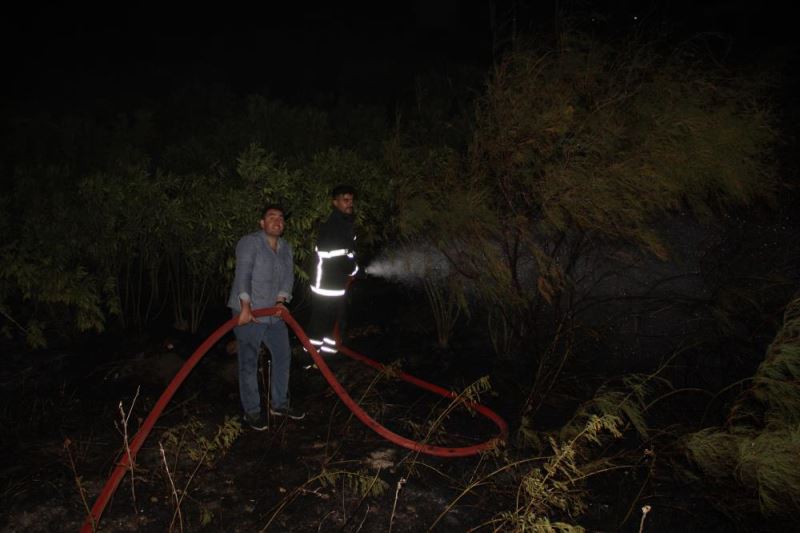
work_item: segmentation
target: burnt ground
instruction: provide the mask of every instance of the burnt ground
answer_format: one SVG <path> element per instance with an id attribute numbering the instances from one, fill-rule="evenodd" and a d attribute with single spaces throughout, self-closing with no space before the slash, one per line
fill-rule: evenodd
<path id="1" fill-rule="evenodd" d="M 459 494 L 476 468 L 490 458 L 444 459 L 417 454 L 388 442 L 358 421 L 340 402 L 317 369 L 303 369 L 307 362 L 293 334 L 292 404 L 308 412 L 304 421 L 271 418 L 271 428 L 261 433 L 241 424 L 234 353 L 231 333 L 204 357 L 170 402 L 137 456 L 133 487 L 127 475 L 102 516 L 100 531 L 329 531 L 425 531 Z M 69 350 L 8 354 L 0 376 L 2 399 L 2 523 L 2 531 L 78 531 L 86 514 L 79 486 L 91 507 L 123 449 L 123 406 L 131 438 L 177 370 L 205 337 L 170 333 L 137 340 L 109 335 Z M 344 386 L 371 415 L 399 434 L 424 439 L 428 424 L 449 402 L 345 358 L 330 364 Z M 352 325 L 350 346 L 387 363 L 400 362 L 417 376 L 457 390 L 486 372 L 484 367 L 455 372 L 441 352 L 406 329 L 403 336 L 388 336 L 385 326 L 364 322 Z M 498 429 L 489 421 L 458 408 L 430 442 L 463 447 L 494 437 Z M 487 520 L 494 514 L 492 502 L 468 497 L 454 504 L 436 527 L 461 531 Z M 397 354 L 414 343 L 424 348 L 404 357 Z M 228 440 L 223 446 L 213 440 L 219 433 Z M 262 389 L 269 367 L 262 365 Z M 176 514 L 175 496 L 182 499 Z"/>
<path id="2" fill-rule="evenodd" d="M 532 452 L 511 442 L 501 453 L 447 460 L 418 454 L 388 442 L 353 417 L 316 370 L 309 370 L 295 337 L 291 387 L 293 404 L 309 413 L 302 422 L 272 418 L 270 429 L 259 433 L 240 424 L 235 360 L 228 335 L 204 357 L 171 401 L 137 456 L 133 485 L 127 475 L 102 516 L 98 531 L 344 531 L 349 532 L 494 530 L 490 520 L 515 507 L 520 478 L 507 471 L 489 476 L 510 463 L 530 459 Z M 12 532 L 77 531 L 123 450 L 121 402 L 132 436 L 173 376 L 208 332 L 193 336 L 168 331 L 133 339 L 111 333 L 64 350 L 33 352 L 7 351 L 0 373 L 2 400 L 0 454 L 0 530 Z M 484 375 L 492 375 L 494 391 L 483 395 L 483 402 L 509 421 L 513 437 L 518 427 L 521 377 L 519 367 L 505 367 L 489 355 L 490 347 L 460 338 L 448 351 L 436 347 L 429 317 L 419 311 L 420 294 L 393 295 L 386 309 L 356 304 L 348 329 L 351 348 L 446 388 L 460 390 Z M 701 486 L 674 474 L 667 459 L 655 467 L 641 442 L 627 442 L 608 453 L 627 465 L 589 484 L 585 514 L 575 521 L 591 531 L 639 531 L 640 507 L 647 502 L 655 508 L 644 531 L 731 531 L 733 519 L 710 506 Z M 349 393 L 373 416 L 395 432 L 421 440 L 449 402 L 345 358 L 331 365 Z M 491 422 L 458 407 L 427 440 L 436 444 L 464 446 L 492 438 L 498 430 Z M 376 292 L 365 291 L 361 297 L 375 302 Z M 565 413 L 575 408 L 574 403 L 564 402 Z M 554 415 L 553 428 L 565 421 Z M 684 414 L 692 412 L 692 403 L 687 401 Z"/>

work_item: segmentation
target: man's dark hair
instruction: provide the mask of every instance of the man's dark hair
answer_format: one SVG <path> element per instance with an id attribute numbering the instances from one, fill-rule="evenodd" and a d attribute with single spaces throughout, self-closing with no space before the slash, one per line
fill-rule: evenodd
<path id="1" fill-rule="evenodd" d="M 273 202 L 271 203 L 267 203 L 263 208 L 261 212 L 261 218 L 265 217 L 269 210 L 276 210 L 280 211 L 285 219 L 288 215 L 282 205 L 278 203 Z"/>
<path id="2" fill-rule="evenodd" d="M 338 185 L 332 189 L 331 194 L 331 198 L 335 198 L 341 195 L 348 194 L 355 195 L 355 188 L 349 185 Z"/>

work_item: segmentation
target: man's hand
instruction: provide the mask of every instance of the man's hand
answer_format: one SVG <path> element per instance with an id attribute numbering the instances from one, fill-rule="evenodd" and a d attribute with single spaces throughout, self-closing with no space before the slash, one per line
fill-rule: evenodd
<path id="1" fill-rule="evenodd" d="M 254 321 L 255 319 L 252 313 L 250 302 L 241 302 L 241 310 L 237 322 L 237 326 L 242 326 L 250 323 Z"/>

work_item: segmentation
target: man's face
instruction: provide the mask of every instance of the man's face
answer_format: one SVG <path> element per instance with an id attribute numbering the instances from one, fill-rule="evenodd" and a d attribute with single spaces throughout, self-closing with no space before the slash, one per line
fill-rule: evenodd
<path id="1" fill-rule="evenodd" d="M 347 193 L 336 196 L 333 200 L 333 204 L 336 209 L 343 213 L 348 215 L 352 215 L 354 211 L 354 199 L 353 194 Z"/>
<path id="2" fill-rule="evenodd" d="M 284 232 L 285 225 L 283 213 L 279 210 L 275 209 L 269 209 L 259 223 L 264 232 L 269 236 L 274 237 L 278 237 Z"/>

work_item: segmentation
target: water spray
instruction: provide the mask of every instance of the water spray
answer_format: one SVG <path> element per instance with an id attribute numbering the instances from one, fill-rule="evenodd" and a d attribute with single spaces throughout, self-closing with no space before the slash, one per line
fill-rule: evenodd
<path id="1" fill-rule="evenodd" d="M 430 246 L 424 245 L 404 246 L 384 253 L 364 269 L 368 275 L 378 277 L 408 285 L 415 285 L 420 283 L 424 280 L 431 281 L 436 281 L 446 278 L 450 272 L 450 266 L 446 257 L 441 252 Z"/>

